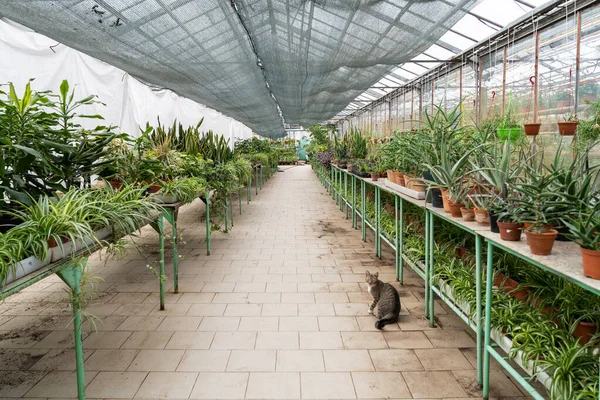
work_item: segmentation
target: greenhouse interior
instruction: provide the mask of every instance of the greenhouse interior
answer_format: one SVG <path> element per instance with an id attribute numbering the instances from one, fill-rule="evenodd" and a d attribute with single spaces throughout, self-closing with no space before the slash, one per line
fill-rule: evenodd
<path id="1" fill-rule="evenodd" d="M 600 0 L 19 0 L 0 3 L 0 399 L 460 399 L 464 398 L 600 400 Z"/>

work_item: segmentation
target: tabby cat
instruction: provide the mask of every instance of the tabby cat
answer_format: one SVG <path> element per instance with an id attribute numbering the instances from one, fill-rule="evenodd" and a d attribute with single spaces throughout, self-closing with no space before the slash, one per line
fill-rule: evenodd
<path id="1" fill-rule="evenodd" d="M 379 272 L 372 274 L 368 271 L 366 271 L 365 280 L 368 286 L 368 291 L 371 295 L 373 300 L 368 310 L 369 314 L 373 314 L 376 306 L 377 308 L 375 315 L 378 319 L 375 324 L 376 328 L 381 330 L 386 324 L 390 324 L 396 322 L 400 313 L 401 305 L 399 295 L 397 291 L 393 286 L 378 279 Z"/>

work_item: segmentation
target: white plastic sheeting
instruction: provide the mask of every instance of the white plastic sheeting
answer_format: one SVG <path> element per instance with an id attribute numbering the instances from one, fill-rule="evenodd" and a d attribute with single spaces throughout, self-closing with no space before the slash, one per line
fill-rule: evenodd
<path id="1" fill-rule="evenodd" d="M 120 130 L 134 136 L 139 135 L 140 129 L 148 122 L 152 125 L 156 125 L 158 116 L 162 124 L 170 125 L 176 119 L 185 126 L 194 125 L 203 117 L 202 131 L 210 130 L 229 138 L 232 145 L 236 138 L 247 138 L 252 136 L 252 130 L 242 123 L 194 101 L 180 96 L 169 90 L 152 88 L 134 78 L 122 70 L 61 44 L 5 18 L 0 18 L 0 90 L 6 91 L 8 82 L 13 82 L 19 95 L 29 79 L 35 78 L 32 84 L 33 90 L 52 90 L 57 92 L 61 81 L 67 79 L 79 98 L 92 94 L 98 95 L 99 99 L 106 106 L 98 105 L 90 106 L 83 110 L 86 114 L 100 114 L 104 116 L 105 124 L 118 126 Z M 93 120 L 87 123 L 95 126 L 99 121 Z"/>

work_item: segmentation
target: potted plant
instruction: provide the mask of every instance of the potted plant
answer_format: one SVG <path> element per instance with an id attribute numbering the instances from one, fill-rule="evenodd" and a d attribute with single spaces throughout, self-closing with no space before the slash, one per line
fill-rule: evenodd
<path id="1" fill-rule="evenodd" d="M 489 211 L 490 207 L 494 202 L 494 198 L 491 194 L 487 193 L 478 193 L 476 194 L 469 194 L 468 196 L 469 200 L 474 204 L 475 219 L 478 225 L 486 226 L 490 224 Z"/>
<path id="2" fill-rule="evenodd" d="M 508 199 L 498 199 L 497 204 L 492 205 L 491 209 L 497 217 L 497 222 L 501 239 L 507 241 L 520 241 L 522 229 L 522 224 L 518 221 L 519 209 L 509 197 Z"/>
<path id="3" fill-rule="evenodd" d="M 561 215 L 556 215 L 560 210 L 561 202 L 556 200 L 556 194 L 553 189 L 553 184 L 557 176 L 556 172 L 548 171 L 543 163 L 543 159 L 541 157 L 538 161 L 534 161 L 531 165 L 526 166 L 525 181 L 516 185 L 516 191 L 520 194 L 513 199 L 515 203 L 519 208 L 519 213 L 518 220 L 524 224 L 527 241 L 533 254 L 538 255 L 550 255 L 551 251 L 558 232 L 552 228 L 552 224 Z"/>
<path id="4" fill-rule="evenodd" d="M 377 164 L 371 164 L 369 167 L 369 171 L 372 181 L 377 181 L 379 177 L 379 173 L 381 169 Z"/>
<path id="5" fill-rule="evenodd" d="M 517 122 L 514 116 L 511 105 L 512 99 L 512 94 L 511 92 L 509 99 L 508 105 L 503 118 L 498 126 L 496 131 L 499 139 L 505 141 L 509 140 L 514 141 L 520 137 L 522 128 L 521 124 Z"/>
<path id="6" fill-rule="evenodd" d="M 575 242 L 579 244 L 581 250 L 584 276 L 594 279 L 600 279 L 600 202 L 593 205 L 590 205 L 586 214 L 580 212 L 578 216 L 569 216 L 564 220 L 564 224 L 569 228 L 570 232 L 569 236 Z"/>
<path id="7" fill-rule="evenodd" d="M 564 120 L 557 122 L 559 133 L 562 136 L 574 136 L 577 129 L 578 123 L 577 113 L 572 112 L 565 115 Z"/>

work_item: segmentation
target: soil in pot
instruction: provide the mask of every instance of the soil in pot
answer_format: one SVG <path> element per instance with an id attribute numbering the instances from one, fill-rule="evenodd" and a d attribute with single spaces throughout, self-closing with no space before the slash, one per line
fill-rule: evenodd
<path id="1" fill-rule="evenodd" d="M 430 191 L 432 200 L 432 206 L 435 208 L 443 208 L 443 201 L 442 196 L 441 189 L 433 187 L 430 187 Z"/>
<path id="2" fill-rule="evenodd" d="M 451 202 L 450 202 L 449 206 L 452 217 L 457 218 L 461 218 L 462 216 L 461 209 L 464 205 L 464 203 L 461 203 L 455 204 Z"/>
<path id="3" fill-rule="evenodd" d="M 379 175 L 380 174 L 375 174 L 371 173 L 371 177 L 372 181 L 378 181 Z"/>
<path id="4" fill-rule="evenodd" d="M 584 276 L 594 279 L 600 279 L 600 251 L 591 250 L 580 247 L 582 255 L 583 271 Z"/>
<path id="5" fill-rule="evenodd" d="M 576 338 L 580 338 L 579 344 L 584 344 L 588 343 L 597 332 L 598 328 L 596 323 L 590 322 L 580 321 L 575 328 L 572 335 Z"/>
<path id="6" fill-rule="evenodd" d="M 490 221 L 490 228 L 491 232 L 495 233 L 499 233 L 498 220 L 498 215 L 493 213 L 489 213 Z"/>
<path id="7" fill-rule="evenodd" d="M 537 136 L 539 133 L 541 125 L 541 123 L 525 123 L 527 124 L 523 124 L 525 133 L 528 136 Z"/>
<path id="8" fill-rule="evenodd" d="M 499 231 L 501 239 L 507 241 L 518 241 L 521 239 L 521 235 L 522 229 L 520 223 L 507 223 L 498 221 Z"/>
<path id="9" fill-rule="evenodd" d="M 442 198 L 443 208 L 445 212 L 449 213 L 451 212 L 450 209 L 449 205 L 450 205 L 449 195 L 449 191 L 445 189 L 441 189 L 441 194 Z"/>
<path id="10" fill-rule="evenodd" d="M 117 190 L 121 188 L 122 184 L 123 183 L 119 180 L 110 180 L 109 183 L 110 184 L 112 188 Z"/>
<path id="11" fill-rule="evenodd" d="M 555 229 L 550 229 L 539 232 L 525 231 L 527 239 L 531 252 L 535 255 L 542 255 L 540 256 L 550 255 L 556 237 L 558 233 Z"/>
<path id="12" fill-rule="evenodd" d="M 460 209 L 462 217 L 465 222 L 471 222 L 475 221 L 475 213 L 473 209 L 467 209 L 463 207 Z"/>
<path id="13" fill-rule="evenodd" d="M 478 225 L 486 226 L 490 223 L 488 211 L 484 210 L 482 210 L 474 209 L 475 215 L 475 219 Z"/>
<path id="14" fill-rule="evenodd" d="M 423 179 L 424 177 L 425 181 L 432 181 L 433 179 L 433 177 L 429 171 L 425 171 L 423 174 Z M 426 198 L 426 202 L 428 203 L 432 203 L 432 196 L 431 191 L 427 191 Z"/>
<path id="15" fill-rule="evenodd" d="M 578 122 L 576 121 L 564 121 L 560 122 L 557 122 L 559 133 L 562 136 L 571 136 L 575 135 L 576 129 L 577 131 Z"/>

